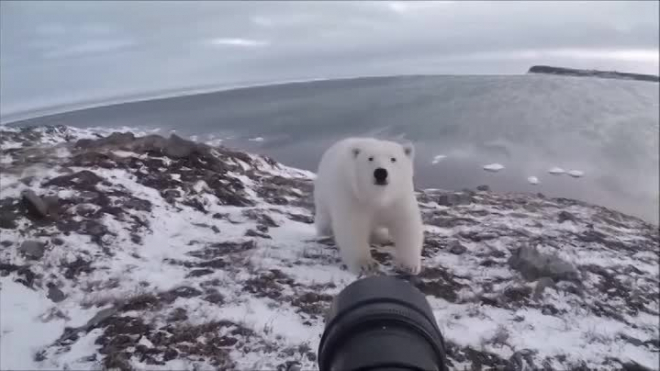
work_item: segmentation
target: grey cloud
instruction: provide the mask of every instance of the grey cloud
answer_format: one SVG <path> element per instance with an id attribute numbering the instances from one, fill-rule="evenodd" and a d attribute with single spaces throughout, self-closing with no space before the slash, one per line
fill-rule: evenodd
<path id="1" fill-rule="evenodd" d="M 370 74 L 433 73 L 523 73 L 531 63 L 554 63 L 578 67 L 614 69 L 658 73 L 658 2 L 634 1 L 608 2 L 451 2 L 223 2 L 147 2 L 16 2 L 2 1 L 0 7 L 0 86 L 2 114 L 35 106 L 68 103 L 84 98 L 99 99 L 108 96 L 205 85 Z"/>

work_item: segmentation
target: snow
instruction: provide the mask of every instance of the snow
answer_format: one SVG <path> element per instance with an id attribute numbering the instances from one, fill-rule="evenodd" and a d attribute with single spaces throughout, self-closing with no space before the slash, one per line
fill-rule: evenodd
<path id="1" fill-rule="evenodd" d="M 548 173 L 555 175 L 560 175 L 565 173 L 566 171 L 563 169 L 559 167 L 552 167 L 552 168 L 548 170 Z"/>
<path id="2" fill-rule="evenodd" d="M 37 291 L 31 290 L 20 284 L 11 280 L 3 279 L 0 283 L 0 333 L 1 337 L 0 346 L 0 369 L 21 369 L 26 370 L 51 369 L 51 366 L 34 361 L 34 354 L 57 339 L 63 331 L 65 326 L 65 320 L 54 318 L 48 318 L 48 312 L 56 309 L 48 299 Z M 80 320 L 85 313 L 79 310 L 73 310 L 70 314 L 73 320 Z"/>
<path id="3" fill-rule="evenodd" d="M 535 176 L 531 176 L 527 178 L 528 183 L 529 183 L 533 185 L 538 185 L 540 183 L 538 178 Z"/>
<path id="4" fill-rule="evenodd" d="M 570 170 L 568 173 L 571 177 L 578 178 L 582 177 L 584 176 L 584 172 L 580 170 Z"/>
<path id="5" fill-rule="evenodd" d="M 112 152 L 115 156 L 122 157 L 131 157 L 133 156 L 138 157 L 138 154 L 137 154 L 133 152 L 120 150 L 116 150 Z"/>
<path id="6" fill-rule="evenodd" d="M 307 346 L 315 352 L 323 327 L 323 318 L 301 310 L 288 300 L 309 292 L 333 296 L 357 278 L 341 268 L 336 248 L 324 245 L 316 238 L 313 225 L 288 218 L 286 214 L 312 215 L 302 206 L 269 204 L 258 196 L 259 179 L 236 171 L 224 175 L 242 183 L 254 206 L 241 207 L 223 205 L 204 180 L 179 188 L 183 199 L 196 199 L 206 207 L 206 213 L 182 204 L 171 205 L 162 198 L 159 191 L 140 183 L 141 174 L 130 169 L 69 167 L 73 171 L 90 170 L 109 182 L 96 187 L 107 194 L 120 190 L 151 203 L 152 212 L 128 210 L 122 219 L 106 213 L 99 221 L 111 232 L 103 238 L 112 255 L 106 254 L 84 234 L 59 235 L 66 249 L 50 245 L 43 259 L 29 264 L 33 272 L 53 281 L 68 296 L 57 305 L 47 299 L 45 286 L 29 289 L 16 281 L 17 273 L 1 277 L 0 369 L 97 369 L 100 365 L 87 359 L 91 354 L 102 358 L 96 340 L 104 334 L 104 328 L 93 329 L 66 347 L 52 345 L 67 327 L 79 327 L 113 303 L 140 295 L 160 293 L 179 287 L 190 287 L 203 292 L 209 285 L 224 297 L 223 304 L 211 303 L 199 296 L 178 298 L 159 311 L 130 311 L 120 316 L 135 316 L 159 330 L 168 324 L 167 314 L 175 308 L 185 309 L 189 324 L 199 325 L 218 320 L 229 320 L 250 330 L 277 351 L 267 351 L 265 346 L 230 350 L 238 368 L 276 369 L 285 359 L 277 350 Z M 535 360 L 562 356 L 573 362 L 583 361 L 597 369 L 607 357 L 633 360 L 652 369 L 657 368 L 659 354 L 648 346 L 635 346 L 619 339 L 620 333 L 644 342 L 658 339 L 657 316 L 645 312 L 621 314 L 625 321 L 595 315 L 587 306 L 602 299 L 619 310 L 626 307 L 622 299 L 593 291 L 585 298 L 548 287 L 539 302 L 506 309 L 480 303 L 478 299 L 489 283 L 495 293 L 516 286 L 535 287 L 535 283 L 524 282 L 505 263 L 517 241 L 512 235 L 482 240 L 460 237 L 461 232 L 496 233 L 509 230 L 525 233 L 529 238 L 544 238 L 538 250 L 555 254 L 577 266 L 592 264 L 612 271 L 633 265 L 641 274 L 613 274 L 614 280 L 632 279 L 630 286 L 647 296 L 657 312 L 658 256 L 647 250 L 633 253 L 588 245 L 567 245 L 564 236 L 584 233 L 586 227 L 580 223 L 555 221 L 560 209 L 595 224 L 594 228 L 623 244 L 641 246 L 645 241 L 634 224 L 614 228 L 612 232 L 603 229 L 599 218 L 593 216 L 601 211 L 577 205 L 563 208 L 556 206 L 518 216 L 523 209 L 510 210 L 495 201 L 504 196 L 486 192 L 477 194 L 473 204 L 439 208 L 433 201 L 423 205 L 433 212 L 474 220 L 476 224 L 451 227 L 426 226 L 426 231 L 448 239 L 458 239 L 466 248 L 464 255 L 455 255 L 441 248 L 424 258 L 425 269 L 443 271 L 460 285 L 456 300 L 427 295 L 445 339 L 455 345 L 492 353 L 505 360 L 520 349 L 533 349 Z M 203 277 L 190 276 L 190 269 L 180 262 L 191 264 L 203 261 L 190 255 L 219 242 L 243 243 L 252 240 L 255 248 L 242 252 L 218 255 L 231 263 L 225 269 L 215 268 Z M 172 360 L 163 365 L 152 365 L 132 357 L 131 364 L 138 369 L 172 369 L 213 368 L 205 359 L 192 357 Z M 313 180 L 314 174 L 279 165 L 273 166 L 253 155 L 254 166 L 268 174 Z M 243 214 L 246 210 L 266 214 L 278 225 L 267 230 L 271 239 L 245 236 L 247 229 L 254 229 L 257 223 Z M 0 175 L 0 198 L 17 197 L 25 187 L 17 175 L 3 171 Z M 65 279 L 58 268 L 79 258 L 90 261 L 92 269 L 73 280 Z M 26 227 L 20 230 L 2 230 L 2 240 L 49 239 Z M 57 165 L 47 169 L 40 167 L 30 170 L 36 178 L 33 187 L 61 174 Z M 28 263 L 11 248 L 0 250 L 0 261 L 20 265 Z M 142 243 L 132 242 L 129 222 L 133 216 L 146 222 L 140 231 Z M 76 190 L 51 188 L 40 191 L 59 194 L 62 199 L 75 200 Z M 584 279 L 585 290 L 593 290 L 604 278 L 589 272 Z M 249 282 L 260 279 L 273 297 L 248 290 Z M 172 159 L 161 158 L 168 178 L 181 182 L 182 176 L 170 170 Z M 269 275 L 274 269 L 297 284 L 283 284 Z M 561 315 L 543 314 L 543 304 L 566 312 Z M 154 340 L 142 335 L 134 344 L 154 347 Z M 529 198 L 530 204 L 543 206 L 553 201 Z M 316 369 L 316 363 L 304 358 L 302 369 Z M 502 345 L 491 341 L 505 331 L 508 335 Z M 34 354 L 45 349 L 46 360 L 35 362 Z M 56 311 L 62 314 L 44 322 L 44 316 Z M 478 201 L 485 196 L 496 206 Z M 504 169 L 501 164 L 490 164 L 491 169 Z M 229 216 L 217 219 L 212 217 L 216 213 Z M 565 363 L 554 363 L 555 368 L 566 367 Z M 484 265 L 486 258 L 496 263 Z M 485 215 L 474 219 L 472 213 Z"/>
<path id="7" fill-rule="evenodd" d="M 484 170 L 492 172 L 497 172 L 505 168 L 504 166 L 498 163 L 491 163 L 493 164 L 484 165 L 483 168 Z"/>
<path id="8" fill-rule="evenodd" d="M 437 155 L 433 157 L 432 162 L 434 165 L 440 162 L 446 158 L 448 156 L 440 154 L 442 155 Z"/>
<path id="9" fill-rule="evenodd" d="M 263 142 L 264 140 L 264 138 L 262 137 L 257 137 L 249 139 L 250 141 L 257 142 Z"/>

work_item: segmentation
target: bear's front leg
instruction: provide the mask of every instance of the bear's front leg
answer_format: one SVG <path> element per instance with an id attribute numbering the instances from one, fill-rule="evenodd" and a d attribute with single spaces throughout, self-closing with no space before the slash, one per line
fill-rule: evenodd
<path id="1" fill-rule="evenodd" d="M 350 271 L 356 274 L 369 273 L 373 272 L 376 268 L 377 264 L 371 255 L 369 241 L 370 233 L 371 235 L 370 220 L 366 216 L 354 211 L 351 211 L 346 213 L 342 213 L 341 217 L 332 217 L 333 231 L 334 237 L 343 261 L 347 266 Z"/>
<path id="2" fill-rule="evenodd" d="M 416 202 L 412 202 L 405 206 L 396 208 L 395 217 L 390 219 L 388 228 L 393 241 L 395 245 L 395 257 L 400 268 L 405 271 L 415 275 L 421 273 L 421 256 L 423 245 L 423 224 L 420 212 Z"/>

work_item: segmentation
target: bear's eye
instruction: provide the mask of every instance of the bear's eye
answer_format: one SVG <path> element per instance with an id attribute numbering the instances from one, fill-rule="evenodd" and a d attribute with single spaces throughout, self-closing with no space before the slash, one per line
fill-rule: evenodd
<path id="1" fill-rule="evenodd" d="M 396 162 L 396 158 L 392 157 L 391 160 L 392 163 Z"/>
<path id="2" fill-rule="evenodd" d="M 372 162 L 374 159 L 374 157 L 370 157 L 369 156 L 368 161 Z"/>

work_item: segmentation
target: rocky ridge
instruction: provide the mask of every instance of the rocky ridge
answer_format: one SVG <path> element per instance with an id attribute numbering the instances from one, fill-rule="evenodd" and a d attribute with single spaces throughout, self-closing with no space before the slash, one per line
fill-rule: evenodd
<path id="1" fill-rule="evenodd" d="M 316 348 L 323 329 L 323 316 L 335 294 L 357 278 L 343 269 L 333 242 L 314 238 L 311 173 L 285 167 L 268 158 L 186 140 L 177 136 L 137 135 L 130 132 L 102 133 L 65 127 L 15 129 L 0 128 L 0 311 L 2 368 L 137 369 L 316 369 Z M 632 370 L 657 369 L 660 346 L 657 322 L 660 311 L 658 227 L 615 211 L 569 199 L 549 198 L 539 194 L 500 194 L 482 188 L 462 191 L 419 190 L 418 197 L 426 225 L 423 270 L 418 277 L 406 277 L 428 296 L 448 345 L 449 360 L 453 369 L 623 369 Z M 388 246 L 373 246 L 373 254 L 380 264 L 380 274 L 394 274 Z"/>
<path id="2" fill-rule="evenodd" d="M 660 82 L 660 76 L 647 74 L 629 73 L 614 71 L 604 71 L 594 70 L 578 69 L 558 67 L 538 65 L 531 67 L 527 73 L 558 75 L 580 77 L 589 77 L 624 80 L 628 80 L 652 82 Z"/>

